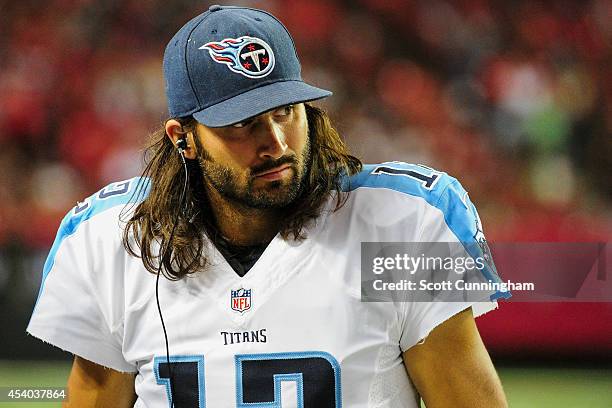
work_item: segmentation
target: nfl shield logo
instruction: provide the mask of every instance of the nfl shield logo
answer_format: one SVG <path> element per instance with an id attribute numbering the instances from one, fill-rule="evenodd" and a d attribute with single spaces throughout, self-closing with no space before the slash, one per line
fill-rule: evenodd
<path id="1" fill-rule="evenodd" d="M 231 290 L 231 297 L 230 301 L 231 309 L 241 313 L 243 313 L 251 308 L 251 289 L 240 288 L 236 290 Z"/>

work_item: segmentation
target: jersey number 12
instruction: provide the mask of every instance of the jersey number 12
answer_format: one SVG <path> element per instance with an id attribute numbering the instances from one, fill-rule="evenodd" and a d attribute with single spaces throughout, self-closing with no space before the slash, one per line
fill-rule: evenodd
<path id="1" fill-rule="evenodd" d="M 326 352 L 303 352 L 256 354 L 243 354 L 235 356 L 236 408 L 285 408 L 289 407 L 306 408 L 341 408 L 341 392 L 340 367 L 336 359 Z M 170 356 L 170 369 L 166 357 L 156 357 L 154 361 L 155 376 L 158 384 L 165 386 L 170 407 L 179 408 L 206 407 L 206 391 L 204 371 L 205 365 L 204 355 L 194 355 L 190 356 Z M 287 390 L 294 384 L 295 395 L 283 395 L 294 394 Z M 170 371 L 172 375 L 172 385 L 170 381 Z"/>

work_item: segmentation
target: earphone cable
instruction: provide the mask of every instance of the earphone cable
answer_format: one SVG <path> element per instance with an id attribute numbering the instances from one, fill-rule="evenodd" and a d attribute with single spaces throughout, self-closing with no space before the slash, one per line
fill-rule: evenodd
<path id="1" fill-rule="evenodd" d="M 169 342 L 166 328 L 160 304 L 159 295 L 159 281 L 162 267 L 172 243 L 180 214 L 183 212 L 188 184 L 189 175 L 183 149 L 179 148 L 179 152 L 184 170 L 184 183 L 182 192 L 180 198 L 180 209 L 176 213 L 168 242 L 167 242 L 160 260 L 157 272 L 155 290 L 156 300 L 158 312 L 164 335 L 166 354 L 166 359 L 169 375 L 170 389 L 171 407 L 174 407 L 174 385 L 172 369 L 169 357 Z"/>

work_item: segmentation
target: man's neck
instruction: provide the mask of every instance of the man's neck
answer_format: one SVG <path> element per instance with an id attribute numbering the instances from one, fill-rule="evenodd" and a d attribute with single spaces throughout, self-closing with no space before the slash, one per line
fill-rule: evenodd
<path id="1" fill-rule="evenodd" d="M 223 197 L 215 188 L 207 188 L 208 197 L 212 211 L 214 215 L 218 231 L 226 240 L 235 245 L 252 245 L 270 242 L 278 232 L 278 227 L 281 216 L 281 212 L 277 209 L 258 209 L 246 206 Z"/>

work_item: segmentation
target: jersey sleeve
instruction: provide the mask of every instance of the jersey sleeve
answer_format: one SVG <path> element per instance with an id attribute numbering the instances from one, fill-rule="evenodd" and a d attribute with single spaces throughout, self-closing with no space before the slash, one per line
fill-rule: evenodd
<path id="1" fill-rule="evenodd" d="M 40 290 L 27 330 L 32 335 L 48 343 L 100 365 L 124 372 L 135 372 L 136 368 L 126 361 L 122 353 L 123 311 L 122 279 L 117 271 L 120 262 L 106 259 L 110 257 L 108 248 L 117 244 L 116 236 L 118 232 L 116 214 L 101 214 L 114 204 L 113 200 L 107 200 L 101 204 L 89 199 L 70 211 L 62 221 L 54 242 L 44 266 Z M 111 216 L 115 216 L 115 222 L 111 222 Z M 101 229 L 101 225 L 105 225 L 107 229 Z"/>
<path id="2" fill-rule="evenodd" d="M 473 258 L 481 257 L 487 260 L 481 272 L 488 281 L 501 282 L 498 276 L 486 242 L 478 214 L 467 193 L 456 179 L 444 175 L 445 183 L 441 183 L 439 192 L 434 192 L 430 198 L 430 205 L 424 218 L 419 242 L 443 242 L 456 243 L 463 246 L 466 254 Z M 452 301 L 406 302 L 402 303 L 400 348 L 404 351 L 426 338 L 433 329 L 461 311 L 471 307 L 475 317 L 497 308 L 496 299 L 511 297 L 508 292 L 493 292 L 484 295 L 482 299 L 471 299 L 467 301 Z"/>

